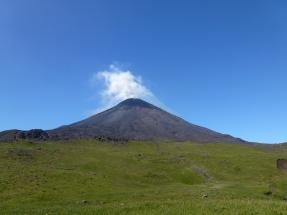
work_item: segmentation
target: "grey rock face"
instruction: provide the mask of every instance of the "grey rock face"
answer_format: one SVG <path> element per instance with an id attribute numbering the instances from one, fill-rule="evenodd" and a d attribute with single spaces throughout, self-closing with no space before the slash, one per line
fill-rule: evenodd
<path id="1" fill-rule="evenodd" d="M 287 159 L 278 159 L 277 162 L 277 168 L 282 171 L 285 171 L 286 173 L 287 169 Z"/>

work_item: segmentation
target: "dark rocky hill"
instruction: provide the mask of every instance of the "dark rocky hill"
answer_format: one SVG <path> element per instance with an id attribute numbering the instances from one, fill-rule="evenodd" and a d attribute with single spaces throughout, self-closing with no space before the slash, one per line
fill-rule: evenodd
<path id="1" fill-rule="evenodd" d="M 209 142 L 217 142 L 240 143 L 244 142 L 243 140 L 227 135 L 216 132 L 209 129 L 192 124 L 155 106 L 140 99 L 127 99 L 114 107 L 84 120 L 78 122 L 67 126 L 63 126 L 53 130 L 46 131 L 36 130 L 38 133 L 34 135 L 26 132 L 22 133 L 19 131 L 15 132 L 15 130 L 8 132 L 11 136 L 15 135 L 14 139 L 21 138 L 21 134 L 26 139 L 36 136 L 36 139 L 64 139 L 87 138 L 96 138 L 103 137 L 118 140 L 151 140 L 158 139 L 167 140 L 186 141 Z M 0 136 L 6 136 L 2 134 L 1 132 Z"/>
<path id="2" fill-rule="evenodd" d="M 49 135 L 46 131 L 39 129 L 34 129 L 26 131 L 16 130 L 9 130 L 1 132 L 0 133 L 0 141 L 8 141 L 8 142 L 17 140 L 21 139 L 34 140 L 47 140 L 49 139 Z"/>

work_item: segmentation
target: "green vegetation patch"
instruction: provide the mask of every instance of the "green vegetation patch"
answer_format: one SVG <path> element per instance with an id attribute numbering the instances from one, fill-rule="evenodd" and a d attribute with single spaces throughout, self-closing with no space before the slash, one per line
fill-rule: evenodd
<path id="1" fill-rule="evenodd" d="M 287 214 L 287 175 L 276 168 L 276 159 L 287 157 L 287 151 L 284 145 L 268 147 L 254 145 L 236 144 L 207 144 L 160 142 L 130 142 L 126 144 L 116 144 L 102 143 L 92 140 L 81 140 L 77 141 L 55 142 L 42 142 L 36 143 L 30 142 L 4 143 L 0 144 L 0 208 L 1 214 Z"/>

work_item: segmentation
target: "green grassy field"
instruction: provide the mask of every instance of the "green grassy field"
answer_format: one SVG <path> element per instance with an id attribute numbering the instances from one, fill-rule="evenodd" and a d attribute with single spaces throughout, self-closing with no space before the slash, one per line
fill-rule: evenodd
<path id="1" fill-rule="evenodd" d="M 88 140 L 75 141 L 50 143 L 43 142 L 37 143 L 26 142 L 8 143 L 0 143 L 0 214 L 50 214 L 144 214 L 148 215 L 153 214 L 230 214 L 235 215 L 256 214 L 260 215 L 269 214 L 275 214 L 280 215 L 287 214 L 287 174 L 276 169 L 276 159 L 287 157 L 287 146 L 281 145 L 274 146 L 221 144 L 209 144 L 158 142 L 132 142 L 125 144 L 111 144 Z"/>

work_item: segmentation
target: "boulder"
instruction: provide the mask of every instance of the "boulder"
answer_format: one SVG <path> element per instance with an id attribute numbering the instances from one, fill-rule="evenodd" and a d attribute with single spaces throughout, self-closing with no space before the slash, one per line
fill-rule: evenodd
<path id="1" fill-rule="evenodd" d="M 277 167 L 279 170 L 286 171 L 287 173 L 287 159 L 278 159 L 277 162 Z"/>

